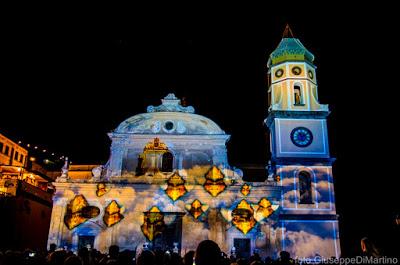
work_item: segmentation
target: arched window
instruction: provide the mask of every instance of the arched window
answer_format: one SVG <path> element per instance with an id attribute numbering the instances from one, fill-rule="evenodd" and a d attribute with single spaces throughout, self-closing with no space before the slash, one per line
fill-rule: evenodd
<path id="1" fill-rule="evenodd" d="M 303 103 L 301 92 L 301 87 L 298 85 L 294 85 L 294 105 L 302 105 Z"/>
<path id="2" fill-rule="evenodd" d="M 301 171 L 298 175 L 299 181 L 299 190 L 300 198 L 299 203 L 302 204 L 311 204 L 312 202 L 312 196 L 311 179 L 311 174 L 305 171 Z"/>
<path id="3" fill-rule="evenodd" d="M 168 152 L 165 152 L 162 156 L 162 172 L 172 172 L 173 170 L 173 157 L 172 153 Z"/>

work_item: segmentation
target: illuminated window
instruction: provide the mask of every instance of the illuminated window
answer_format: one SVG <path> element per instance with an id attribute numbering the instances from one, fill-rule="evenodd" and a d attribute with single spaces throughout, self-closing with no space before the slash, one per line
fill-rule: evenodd
<path id="1" fill-rule="evenodd" d="M 14 157 L 15 158 L 13 159 L 18 161 L 19 152 L 17 151 L 15 151 Z"/>
<path id="2" fill-rule="evenodd" d="M 172 153 L 168 152 L 165 152 L 162 156 L 162 172 L 172 172 L 173 170 L 173 157 Z"/>
<path id="3" fill-rule="evenodd" d="M 294 105 L 301 105 L 303 104 L 302 101 L 301 89 L 299 85 L 295 85 L 294 88 Z"/>
<path id="4" fill-rule="evenodd" d="M 24 161 L 24 155 L 21 154 L 19 160 L 22 164 Z"/>
<path id="5" fill-rule="evenodd" d="M 312 196 L 311 179 L 311 174 L 305 171 L 301 171 L 298 175 L 299 183 L 299 190 L 300 198 L 299 203 L 302 204 L 312 204 Z"/>

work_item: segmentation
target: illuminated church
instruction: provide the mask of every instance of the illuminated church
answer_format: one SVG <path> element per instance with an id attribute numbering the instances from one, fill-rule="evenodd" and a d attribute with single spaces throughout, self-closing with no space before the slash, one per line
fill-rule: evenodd
<path id="1" fill-rule="evenodd" d="M 283 250 L 290 252 L 293 257 L 340 256 L 338 222 L 335 207 L 332 168 L 333 158 L 330 157 L 326 121 L 329 111 L 328 106 L 319 104 L 314 57 L 287 28 L 283 38 L 276 49 L 270 54 L 268 62 L 268 88 L 269 106 L 265 124 L 270 133 L 271 162 L 268 166 L 269 175 L 264 182 L 243 181 L 243 172 L 228 163 L 226 144 L 230 137 L 212 120 L 195 113 L 194 107 L 181 105 L 181 101 L 173 94 L 167 95 L 158 106 L 148 106 L 147 112 L 133 116 L 122 122 L 109 136 L 112 141 L 110 158 L 106 165 L 94 168 L 89 178 L 70 177 L 68 162 L 55 183 L 56 190 L 53 200 L 53 209 L 48 242 L 73 250 L 89 245 L 105 253 L 110 245 L 116 244 L 122 249 L 139 250 L 145 248 L 175 251 L 183 254 L 190 250 L 195 250 L 199 242 L 205 239 L 214 240 L 226 254 L 247 257 L 256 252 L 263 256 L 275 257 Z"/>

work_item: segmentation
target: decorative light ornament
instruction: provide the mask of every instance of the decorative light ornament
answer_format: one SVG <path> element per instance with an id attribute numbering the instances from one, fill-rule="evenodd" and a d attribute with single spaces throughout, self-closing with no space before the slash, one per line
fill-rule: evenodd
<path id="1" fill-rule="evenodd" d="M 186 204 L 186 208 L 192 216 L 196 219 L 197 219 L 209 208 L 207 205 L 203 204 L 197 199 L 195 199 L 191 204 L 187 205 Z"/>
<path id="2" fill-rule="evenodd" d="M 251 187 L 249 184 L 246 183 L 242 185 L 241 189 L 241 193 L 245 196 L 246 196 L 250 193 Z"/>
<path id="3" fill-rule="evenodd" d="M 87 201 L 83 195 L 76 195 L 70 202 L 67 206 L 66 214 L 65 214 L 64 218 L 64 222 L 65 224 L 70 230 L 76 227 L 90 219 L 98 216 L 100 212 L 100 208 L 93 206 L 89 206 L 88 202 Z"/>
<path id="4" fill-rule="evenodd" d="M 153 206 L 150 210 L 144 213 L 144 222 L 141 226 L 141 229 L 144 235 L 149 241 L 153 241 L 155 237 L 159 234 L 161 234 L 164 229 L 165 225 L 164 220 L 164 215 L 157 206 Z"/>
<path id="5" fill-rule="evenodd" d="M 255 226 L 256 222 L 256 221 L 254 217 L 254 211 L 250 204 L 245 200 L 242 200 L 232 212 L 232 218 L 233 216 L 232 222 L 234 226 L 244 234 L 246 234 Z"/>
<path id="6" fill-rule="evenodd" d="M 255 214 L 255 219 L 259 222 L 266 218 L 267 218 L 279 208 L 279 205 L 272 205 L 270 201 L 266 198 L 262 198 L 259 202 L 258 205 L 258 207 Z"/>
<path id="7" fill-rule="evenodd" d="M 121 221 L 124 217 L 121 212 L 122 212 L 121 209 L 122 209 L 114 199 L 105 209 L 105 213 L 103 217 L 103 220 L 107 227 L 110 227 Z"/>
<path id="8" fill-rule="evenodd" d="M 167 180 L 167 189 L 165 190 L 167 195 L 174 201 L 175 201 L 187 193 L 187 191 L 184 185 L 185 184 L 185 180 L 176 172 Z"/>
<path id="9" fill-rule="evenodd" d="M 205 190 L 209 193 L 214 197 L 218 196 L 219 194 L 225 190 L 227 186 L 226 185 L 224 181 L 224 176 L 220 169 L 218 167 L 214 166 L 206 173 L 205 179 L 206 177 L 206 180 L 203 186 Z"/>

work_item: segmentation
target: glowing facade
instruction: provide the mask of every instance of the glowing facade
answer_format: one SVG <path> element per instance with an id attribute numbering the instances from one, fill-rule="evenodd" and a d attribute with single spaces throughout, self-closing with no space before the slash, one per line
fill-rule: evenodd
<path id="1" fill-rule="evenodd" d="M 303 254 L 308 257 L 318 254 L 329 257 L 339 255 L 330 160 L 328 152 L 325 118 L 328 112 L 327 107 L 318 104 L 316 97 L 315 67 L 303 57 L 292 61 L 280 45 L 271 56 L 269 75 L 274 76 L 277 71 L 282 72 L 277 78 L 272 77 L 271 92 L 272 101 L 267 123 L 271 131 L 272 147 L 272 169 L 275 177 L 264 182 L 243 182 L 241 172 L 228 165 L 226 144 L 230 137 L 216 124 L 206 117 L 194 114 L 194 107 L 183 107 L 173 93 L 164 98 L 160 106 L 149 106 L 146 113 L 136 115 L 124 121 L 109 135 L 112 142 L 110 159 L 107 164 L 93 169 L 93 178 L 69 178 L 67 172 L 57 179 L 48 244 L 55 243 L 75 250 L 80 246 L 88 244 L 104 252 L 112 243 L 128 249 L 141 248 L 145 243 L 153 248 L 172 249 L 175 245 L 182 251 L 194 250 L 201 240 L 208 239 L 216 241 L 224 252 L 229 253 L 234 249 L 237 255 L 245 257 L 256 251 L 265 256 L 275 256 L 283 249 L 291 251 L 293 255 Z M 293 242 L 299 242 L 306 234 L 310 240 L 301 243 L 308 252 L 294 248 Z M 291 85 L 300 86 L 300 94 L 294 95 Z M 300 43 L 295 39 L 289 41 Z"/>

